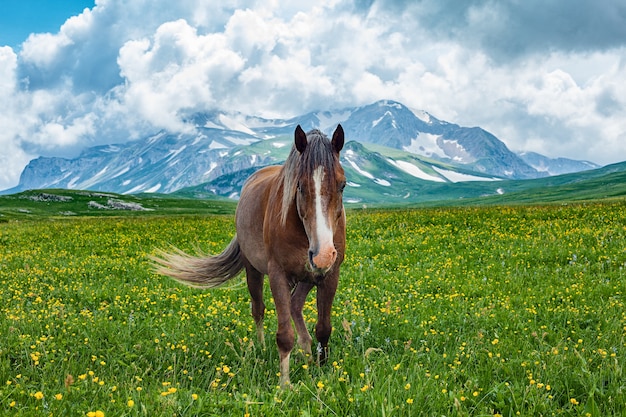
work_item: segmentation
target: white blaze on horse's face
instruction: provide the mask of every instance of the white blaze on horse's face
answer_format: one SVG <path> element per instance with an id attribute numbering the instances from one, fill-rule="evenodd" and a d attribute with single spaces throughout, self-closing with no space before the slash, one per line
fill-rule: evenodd
<path id="1" fill-rule="evenodd" d="M 316 130 L 310 132 L 310 140 L 299 125 L 295 130 L 295 148 L 301 155 L 300 168 L 296 190 L 296 208 L 309 242 L 307 269 L 316 274 L 324 274 L 331 270 L 337 259 L 338 255 L 334 240 L 338 225 L 344 218 L 342 199 L 344 187 L 346 183 L 344 172 L 339 162 L 339 154 L 344 144 L 344 134 L 342 126 L 338 125 L 329 144 L 324 134 Z M 286 193 L 287 201 L 291 201 L 290 193 Z M 342 250 L 345 237 L 341 237 Z"/>
<path id="2" fill-rule="evenodd" d="M 323 166 L 317 166 L 313 171 L 309 181 L 301 182 L 298 187 L 297 208 L 305 230 L 309 243 L 307 268 L 312 272 L 323 274 L 332 268 L 337 258 L 337 251 L 334 245 L 334 231 L 337 219 L 337 210 L 342 208 L 340 195 L 334 196 L 337 192 L 333 190 Z M 337 209 L 333 209 L 333 203 L 341 206 Z"/>
<path id="3" fill-rule="evenodd" d="M 309 260 L 312 267 L 325 272 L 331 268 L 337 257 L 337 252 L 333 242 L 334 232 L 331 227 L 331 220 L 328 208 L 328 198 L 325 202 L 322 192 L 322 188 L 325 172 L 323 166 L 318 166 L 315 170 L 313 175 L 314 187 L 315 227 L 314 236 L 310 238 L 312 244 L 309 250 Z"/>

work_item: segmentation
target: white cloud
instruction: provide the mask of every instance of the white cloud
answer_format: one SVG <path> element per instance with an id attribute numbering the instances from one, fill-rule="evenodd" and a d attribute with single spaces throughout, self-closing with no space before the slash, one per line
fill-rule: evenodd
<path id="1" fill-rule="evenodd" d="M 0 46 L 0 97 L 9 99 L 15 90 L 17 61 L 17 56 L 10 47 L 4 46 Z"/>
<path id="2" fill-rule="evenodd" d="M 308 111 L 366 104 L 379 99 L 395 99 L 413 108 L 423 109 L 444 120 L 490 130 L 511 148 L 608 163 L 626 159 L 626 73 L 624 27 L 620 6 L 603 7 L 590 0 L 585 0 L 588 13 L 582 14 L 560 0 L 545 6 L 474 1 L 462 2 L 426 0 L 421 2 L 326 0 L 319 2 L 280 2 L 183 0 L 176 3 L 162 0 L 98 0 L 95 7 L 67 20 L 57 33 L 31 35 L 17 53 L 8 47 L 0 48 L 0 145 L 12 155 L 0 157 L 4 170 L 0 180 L 0 189 L 15 185 L 28 158 L 38 155 L 71 155 L 88 146 L 139 137 L 163 128 L 178 131 L 188 129 L 183 120 L 189 112 L 219 108 L 263 116 L 291 117 Z M 579 28 L 580 34 L 568 37 L 561 33 L 568 28 Z M 550 26 L 559 12 L 563 19 Z"/>
<path id="3" fill-rule="evenodd" d="M 126 80 L 122 101 L 142 118 L 150 122 L 156 128 L 164 128 L 172 130 L 184 130 L 181 111 L 209 109 L 217 106 L 220 94 L 225 93 L 226 88 L 244 65 L 244 59 L 228 47 L 225 36 L 221 34 L 198 35 L 196 30 L 183 20 L 165 23 L 159 27 L 152 38 L 127 42 L 120 50 L 118 62 L 121 74 Z"/>
<path id="4" fill-rule="evenodd" d="M 36 141 L 44 147 L 54 148 L 61 147 L 69 147 L 78 144 L 82 138 L 88 135 L 92 135 L 96 132 L 94 128 L 95 116 L 92 114 L 85 114 L 87 115 L 72 120 L 68 123 L 62 123 L 62 121 L 50 121 L 40 126 L 39 130 L 35 134 Z"/>
<path id="5" fill-rule="evenodd" d="M 16 78 L 17 56 L 10 47 L 0 47 L 0 163 L 0 188 L 7 188 L 16 184 L 23 167 L 36 155 L 30 154 L 22 148 L 19 137 L 22 127 L 24 117 L 14 110 L 21 105 L 22 94 L 17 91 Z"/>
<path id="6" fill-rule="evenodd" d="M 31 34 L 29 38 L 23 43 L 22 48 L 21 56 L 25 64 L 31 64 L 39 68 L 44 68 L 52 64 L 59 55 L 62 49 L 72 44 L 72 40 L 62 33 L 55 35 L 48 33 L 43 33 L 39 34 Z"/>

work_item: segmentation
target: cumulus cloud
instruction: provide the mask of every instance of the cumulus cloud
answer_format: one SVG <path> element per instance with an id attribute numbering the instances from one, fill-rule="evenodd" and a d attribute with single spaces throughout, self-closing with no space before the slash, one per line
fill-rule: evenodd
<path id="1" fill-rule="evenodd" d="M 626 6 L 607 0 L 501 2 L 490 0 L 457 1 L 337 0 L 281 2 L 182 0 L 174 3 L 161 0 L 97 0 L 95 7 L 68 19 L 56 33 L 32 34 L 17 52 L 7 47 L 0 48 L 0 146 L 11 154 L 0 156 L 4 170 L 0 179 L 0 189 L 15 185 L 27 160 L 38 155 L 74 156 L 87 146 L 129 140 L 161 130 L 189 131 L 184 119 L 192 112 L 219 109 L 269 117 L 290 117 L 309 111 L 365 104 L 382 98 L 395 99 L 417 109 L 423 109 L 442 119 L 465 125 L 485 127 L 512 148 L 607 163 L 625 159 L 626 75 Z"/>
<path id="2" fill-rule="evenodd" d="M 219 97 L 228 94 L 227 86 L 232 84 L 232 79 L 244 67 L 244 59 L 228 47 L 225 36 L 221 34 L 198 35 L 196 30 L 183 20 L 178 20 L 160 25 L 152 38 L 127 42 L 120 50 L 118 62 L 121 74 L 127 82 L 122 96 L 125 104 L 139 113 L 139 117 L 148 121 L 154 126 L 172 130 L 184 130 L 182 111 L 191 109 L 198 110 L 217 107 Z"/>

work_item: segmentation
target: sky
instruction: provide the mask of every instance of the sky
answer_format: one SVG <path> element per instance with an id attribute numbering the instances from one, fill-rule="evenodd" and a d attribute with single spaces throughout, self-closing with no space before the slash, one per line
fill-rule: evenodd
<path id="1" fill-rule="evenodd" d="M 498 136 L 512 151 L 534 151 L 549 156 L 588 160 L 604 165 L 626 159 L 626 2 L 611 0 L 304 0 L 290 1 L 268 0 L 84 0 L 0 0 L 0 190 L 15 186 L 27 162 L 39 156 L 76 157 L 85 147 L 130 141 L 166 129 L 173 132 L 190 132 L 193 128 L 184 121 L 191 112 L 215 110 L 236 111 L 255 116 L 287 118 L 313 111 L 364 105 L 382 99 L 396 100 L 416 110 L 425 110 L 437 118 L 465 126 L 479 126 Z"/>
<path id="2" fill-rule="evenodd" d="M 0 16 L 0 45 L 8 45 L 12 47 L 18 47 L 32 33 L 51 32 L 56 33 L 64 22 L 71 16 L 79 14 L 86 8 L 92 8 L 95 4 L 95 0 L 0 0 L 2 12 Z"/>

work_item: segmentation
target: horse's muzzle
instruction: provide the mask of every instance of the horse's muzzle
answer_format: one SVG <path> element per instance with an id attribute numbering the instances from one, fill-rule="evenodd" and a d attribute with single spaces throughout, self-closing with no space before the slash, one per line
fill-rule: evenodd
<path id="1" fill-rule="evenodd" d="M 337 258 L 337 251 L 334 246 L 330 246 L 316 252 L 312 250 L 309 250 L 309 262 L 311 267 L 314 272 L 318 272 L 325 273 L 332 268 Z"/>

